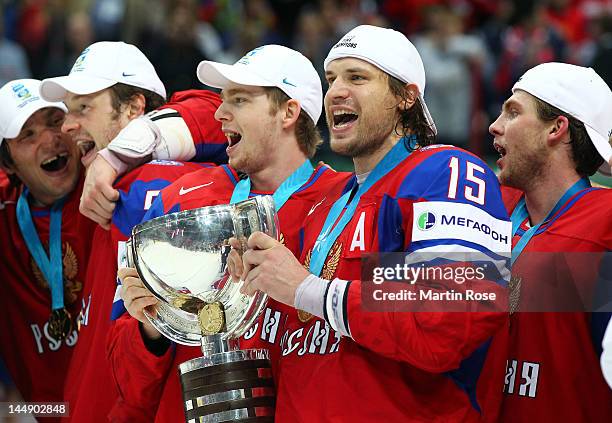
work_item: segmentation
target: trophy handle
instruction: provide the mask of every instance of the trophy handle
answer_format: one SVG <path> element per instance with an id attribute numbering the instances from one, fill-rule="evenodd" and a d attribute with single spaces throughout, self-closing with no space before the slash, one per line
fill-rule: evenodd
<path id="1" fill-rule="evenodd" d="M 125 251 L 126 257 L 126 263 L 129 268 L 135 268 L 135 262 L 134 257 L 135 253 L 133 250 L 133 242 L 131 236 L 126 242 L 126 247 Z"/>

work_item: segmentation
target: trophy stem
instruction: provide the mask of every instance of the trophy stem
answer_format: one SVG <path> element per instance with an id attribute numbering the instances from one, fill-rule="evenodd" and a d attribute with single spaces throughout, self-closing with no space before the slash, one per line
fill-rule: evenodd
<path id="1" fill-rule="evenodd" d="M 223 339 L 219 333 L 214 335 L 204 336 L 201 337 L 201 349 L 204 357 L 209 357 L 215 354 L 228 352 L 238 350 L 239 348 L 239 343 L 238 339 Z"/>
<path id="2" fill-rule="evenodd" d="M 217 353 L 207 357 L 201 357 L 190 360 L 179 365 L 179 375 L 182 387 L 186 422 L 191 423 L 227 422 L 231 421 L 249 423 L 274 423 L 275 391 L 268 351 L 263 349 L 248 349 Z"/>

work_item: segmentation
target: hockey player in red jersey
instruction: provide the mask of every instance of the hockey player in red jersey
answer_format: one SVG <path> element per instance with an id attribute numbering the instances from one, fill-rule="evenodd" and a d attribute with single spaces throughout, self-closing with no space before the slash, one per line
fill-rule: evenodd
<path id="1" fill-rule="evenodd" d="M 116 119 L 107 127 L 99 123 L 90 125 L 91 134 L 85 134 L 77 140 L 86 154 L 83 159 L 85 164 L 91 164 L 85 180 L 81 210 L 86 216 L 108 228 L 114 206 L 119 194 L 111 186 L 116 177 L 123 174 L 128 170 L 151 159 L 191 160 L 204 158 L 218 163 L 226 161 L 225 142 L 208 139 L 206 131 L 200 132 L 198 128 L 208 128 L 210 125 L 201 123 L 202 109 L 207 115 L 210 104 L 218 101 L 215 94 L 201 91 L 188 91 L 175 94 L 171 100 L 175 104 L 183 102 L 183 106 L 175 107 L 171 105 L 164 107 L 163 111 L 141 117 L 130 122 L 108 146 L 95 144 L 91 137 L 108 138 L 108 132 L 117 133 L 128 121 Z M 166 92 L 152 65 L 137 47 L 126 43 L 98 42 L 87 47 L 77 59 L 68 76 L 47 79 L 43 81 L 41 94 L 49 100 L 66 99 L 79 109 L 72 112 L 91 118 L 92 106 L 99 105 L 109 108 L 106 97 L 112 96 L 114 106 L 118 101 L 125 102 L 134 97 L 133 87 L 137 86 L 146 91 L 141 100 L 146 100 L 150 111 L 165 103 Z M 87 194 L 92 190 L 97 190 L 102 184 L 98 197 L 92 198 Z M 128 114 L 133 115 L 136 110 L 132 107 Z M 158 119 L 165 119 L 160 126 Z M 82 98 L 83 92 L 89 96 Z"/>
<path id="2" fill-rule="evenodd" d="M 78 328 L 75 321 L 81 306 L 80 298 L 88 262 L 88 244 L 95 224 L 78 213 L 80 164 L 78 150 L 68 135 L 60 132 L 66 109 L 62 103 L 43 101 L 39 94 L 40 80 L 23 79 L 9 82 L 0 89 L 0 164 L 10 177 L 10 184 L 0 186 L 0 271 L 2 278 L 0 285 L 0 306 L 5 316 L 0 323 L 0 353 L 24 401 L 62 401 L 64 381 L 71 355 L 78 338 Z"/>
<path id="3" fill-rule="evenodd" d="M 282 46 L 268 45 L 254 49 L 232 66 L 205 61 L 198 67 L 198 77 L 207 85 L 222 88 L 223 103 L 216 114 L 230 143 L 228 154 L 231 167 L 223 167 L 210 172 L 202 171 L 185 176 L 164 190 L 149 212 L 147 218 L 170 212 L 217 204 L 241 201 L 253 195 L 272 194 L 279 214 L 281 241 L 295 254 L 299 253 L 298 231 L 305 216 L 316 207 L 322 190 L 329 186 L 345 184 L 348 174 L 338 174 L 323 164 L 313 168 L 309 161 L 321 140 L 315 125 L 320 116 L 322 105 L 322 92 L 320 80 L 312 64 L 300 53 Z M 123 272 L 123 300 L 134 319 L 127 315 L 118 320 L 109 347 L 114 369 L 123 391 L 134 396 L 151 408 L 159 406 L 156 422 L 177 421 L 184 419 L 184 407 L 176 368 L 179 363 L 201 355 L 200 348 L 172 345 L 159 334 L 143 316 L 142 309 L 157 302 L 136 277 L 133 268 Z M 271 300 L 259 321 L 241 340 L 241 348 L 263 347 L 270 350 L 274 371 L 280 355 L 278 344 L 284 323 L 296 311 Z M 248 175 L 242 180 L 233 168 L 238 169 Z"/>
<path id="4" fill-rule="evenodd" d="M 599 363 L 603 336 L 611 311 L 587 313 L 598 308 L 597 302 L 607 302 L 594 285 L 599 268 L 603 282 L 610 285 L 610 260 L 599 262 L 603 253 L 612 250 L 612 190 L 590 187 L 589 178 L 599 167 L 603 173 L 610 174 L 611 147 L 608 140 L 612 130 L 612 91 L 593 69 L 561 63 L 545 63 L 528 70 L 514 85 L 512 96 L 505 101 L 499 117 L 489 128 L 500 156 L 498 163 L 505 202 L 513 223 L 513 276 L 511 308 L 518 311 L 511 315 L 509 329 L 493 343 L 486 369 L 496 373 L 505 368 L 505 378 L 488 381 L 488 393 L 503 391 L 500 415 L 487 416 L 487 421 L 512 422 L 541 421 L 603 422 L 612 420 L 612 394 L 601 373 Z"/>
<path id="5" fill-rule="evenodd" d="M 506 318 L 494 305 L 489 312 L 368 312 L 363 309 L 364 284 L 361 280 L 361 255 L 370 252 L 398 252 L 408 260 L 420 254 L 454 252 L 476 253 L 492 260 L 499 254 L 509 254 L 510 227 L 495 174 L 478 158 L 456 147 L 435 145 L 435 127 L 424 102 L 425 74 L 421 60 L 414 46 L 398 31 L 363 25 L 351 30 L 332 48 L 324 64 L 329 89 L 325 97 L 325 109 L 333 151 L 353 157 L 356 175 L 350 182 L 321 194 L 321 203 L 304 222 L 303 260 L 310 272 L 279 243 L 262 233 L 253 233 L 248 242 L 251 249 L 244 253 L 242 270 L 236 254 L 231 254 L 233 273 L 245 277 L 245 293 L 262 290 L 275 299 L 311 315 L 288 321 L 282 340 L 276 419 L 283 422 L 339 421 L 466 422 L 480 419 L 480 406 L 474 394 L 488 339 L 501 328 Z M 504 290 L 494 282 L 487 282 L 488 289 L 500 293 Z"/>
<path id="6" fill-rule="evenodd" d="M 218 122 L 214 121 L 214 113 L 220 103 L 219 96 L 211 92 L 194 90 L 176 93 L 165 105 L 165 88 L 147 58 L 134 46 L 119 42 L 101 42 L 89 46 L 77 60 L 69 76 L 44 80 L 40 90 L 45 97 L 64 100 L 70 110 L 62 127 L 63 132 L 70 134 L 86 153 L 82 160 L 89 167 L 87 172 L 96 172 L 90 167 L 97 151 L 116 144 L 127 145 L 146 156 L 181 158 L 177 151 L 169 148 L 174 143 L 190 145 L 193 154 L 202 159 L 224 159 L 225 137 Z M 111 407 L 116 404 L 123 410 L 125 419 L 147 416 L 147 411 L 120 401 L 105 353 L 106 338 L 111 321 L 111 308 L 116 289 L 116 279 L 118 248 L 129 237 L 132 226 L 139 222 L 160 190 L 182 175 L 213 165 L 160 160 L 154 160 L 133 170 L 118 180 L 114 186 L 118 193 L 118 201 L 108 212 L 112 213 L 112 226 L 110 232 L 98 226 L 91 240 L 91 256 L 83 289 L 82 312 L 79 317 L 80 339 L 75 350 L 66 382 L 65 397 L 69 403 L 71 421 L 82 422 L 107 421 Z M 152 132 L 157 137 L 152 144 L 148 137 Z"/>

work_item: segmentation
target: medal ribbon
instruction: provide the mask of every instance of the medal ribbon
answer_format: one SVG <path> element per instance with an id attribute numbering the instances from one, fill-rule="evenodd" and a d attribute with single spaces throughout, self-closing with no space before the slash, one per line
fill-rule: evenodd
<path id="1" fill-rule="evenodd" d="M 290 175 L 277 189 L 273 194 L 273 197 L 276 210 L 279 211 L 290 197 L 308 181 L 314 171 L 313 167 L 309 160 L 306 160 L 303 164 Z M 248 177 L 239 181 L 234 190 L 229 204 L 233 204 L 248 199 L 251 189 L 251 182 Z"/>
<path id="2" fill-rule="evenodd" d="M 558 201 L 553 208 L 542 221 L 525 232 L 512 250 L 512 264 L 514 264 L 524 249 L 543 223 L 555 215 L 568 200 L 578 192 L 591 186 L 588 178 L 583 178 L 579 180 L 568 189 Z M 528 217 L 528 213 L 525 200 L 523 195 L 511 215 L 512 229 L 512 235 L 515 236 L 522 222 Z"/>
<path id="3" fill-rule="evenodd" d="M 65 201 L 65 197 L 57 201 L 52 206 L 50 212 L 49 247 L 50 255 L 48 256 L 41 242 L 33 222 L 30 209 L 27 198 L 29 192 L 27 188 L 24 188 L 18 200 L 16 209 L 17 213 L 17 221 L 29 252 L 35 261 L 50 286 L 52 305 L 52 310 L 60 309 L 64 309 L 63 284 L 63 270 L 61 250 L 61 232 L 62 210 Z"/>
<path id="4" fill-rule="evenodd" d="M 355 186 L 338 199 L 333 205 L 329 212 L 322 229 L 313 247 L 310 264 L 310 272 L 315 275 L 320 276 L 326 258 L 332 246 L 340 234 L 352 218 L 354 214 L 360 199 L 371 187 L 410 155 L 411 152 L 405 147 L 404 143 L 408 142 L 410 146 L 415 141 L 414 137 L 400 139 L 396 144 L 375 167 L 365 180 L 358 188 L 351 200 L 351 196 L 355 190 Z M 346 208 L 345 212 L 342 215 L 342 211 Z"/>

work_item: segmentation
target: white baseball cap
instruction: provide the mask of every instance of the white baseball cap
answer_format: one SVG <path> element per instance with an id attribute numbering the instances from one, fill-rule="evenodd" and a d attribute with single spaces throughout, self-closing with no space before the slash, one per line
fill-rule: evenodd
<path id="1" fill-rule="evenodd" d="M 608 141 L 612 134 L 612 92 L 606 83 L 593 69 L 564 63 L 551 62 L 538 65 L 524 73 L 512 88 L 512 92 L 522 90 L 555 107 L 567 113 L 584 124 L 587 132 L 594 146 L 604 160 L 604 164 L 600 167 L 599 171 L 610 176 L 612 172 L 608 163 L 612 157 L 612 147 Z"/>
<path id="2" fill-rule="evenodd" d="M 336 44 L 332 47 L 324 62 L 325 70 L 333 60 L 350 57 L 366 61 L 392 76 L 405 83 L 415 84 L 419 91 L 419 99 L 428 124 L 436 134 L 437 132 L 434 121 L 424 101 L 424 94 L 426 81 L 424 67 L 421 57 L 414 45 L 401 33 L 392 29 L 385 28 L 369 25 L 360 25 L 350 31 Z"/>
<path id="3" fill-rule="evenodd" d="M 279 88 L 292 99 L 297 100 L 302 108 L 316 124 L 321 114 L 323 98 L 321 81 L 319 76 L 309 59 L 296 51 L 280 45 L 264 45 L 249 52 L 234 64 L 230 65 L 209 61 L 202 61 L 197 68 L 197 75 L 200 81 L 209 86 L 224 89 L 230 82 L 242 85 Z"/>
<path id="4" fill-rule="evenodd" d="M 0 145 L 4 139 L 10 139 L 18 136 L 27 120 L 37 111 L 49 107 L 58 108 L 66 112 L 67 110 L 64 104 L 60 102 L 48 102 L 41 98 L 39 88 L 40 90 L 41 81 L 33 79 L 21 79 L 8 82 L 0 89 L 0 107 L 2 111 L 0 114 Z"/>
<path id="5" fill-rule="evenodd" d="M 166 91 L 152 64 L 147 58 L 136 46 L 122 42 L 113 42 L 104 41 L 95 43 L 84 49 L 73 65 L 69 75 L 60 77 L 48 78 L 42 81 L 41 94 L 47 101 L 60 101 L 65 99 L 68 92 L 80 95 L 91 94 L 110 87 L 118 83 L 134 86 L 154 92 L 166 99 Z"/>

